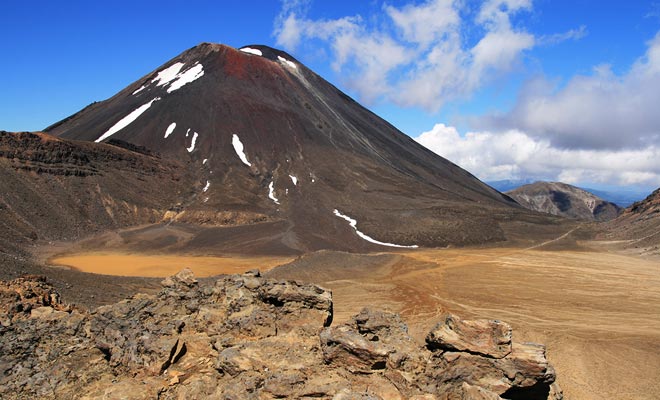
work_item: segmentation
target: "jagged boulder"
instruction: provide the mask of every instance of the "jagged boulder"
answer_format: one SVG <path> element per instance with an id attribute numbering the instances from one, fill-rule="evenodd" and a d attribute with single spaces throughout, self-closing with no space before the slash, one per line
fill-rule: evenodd
<path id="1" fill-rule="evenodd" d="M 456 316 L 448 314 L 434 327 L 425 339 L 429 347 L 451 351 L 458 351 L 472 353 L 494 358 L 502 358 L 510 354 L 512 350 L 512 330 L 509 324 L 494 320 L 484 320 L 464 321 Z"/>
<path id="2" fill-rule="evenodd" d="M 150 398 L 173 399 L 187 398 L 254 399 L 286 398 L 383 399 L 458 399 L 487 400 L 500 398 L 561 399 L 560 391 L 554 385 L 555 373 L 545 357 L 545 349 L 542 345 L 509 343 L 510 352 L 502 357 L 501 348 L 509 331 L 503 323 L 464 321 L 452 315 L 452 346 L 448 345 L 446 328 L 438 327 L 431 332 L 426 346 L 417 343 L 409 336 L 407 327 L 397 314 L 365 309 L 343 325 L 332 326 L 332 298 L 330 292 L 317 286 L 265 279 L 256 271 L 241 275 L 225 276 L 210 284 L 198 282 L 190 271 L 185 270 L 163 281 L 163 289 L 156 295 L 139 295 L 88 313 L 63 306 L 45 280 L 32 278 L 0 284 L 0 296 L 7 300 L 0 328 L 0 398 Z M 482 347 L 475 347 L 483 337 L 489 338 Z"/>
<path id="3" fill-rule="evenodd" d="M 60 311 L 69 310 L 70 307 L 62 303 L 59 294 L 46 282 L 46 278 L 42 276 L 32 275 L 28 275 L 9 282 L 0 281 L 0 319 L 5 326 L 10 325 L 13 319 L 29 316 L 32 310 L 42 307 L 49 307 L 54 310 Z"/>
<path id="4" fill-rule="evenodd" d="M 448 391 L 476 392 L 456 387 L 465 383 L 476 386 L 506 398 L 512 395 L 527 399 L 562 399 L 561 391 L 557 386 L 551 387 L 556 378 L 555 371 L 546 358 L 545 346 L 533 343 L 517 343 L 512 341 L 511 327 L 504 322 L 492 320 L 483 320 L 465 321 L 454 315 L 447 315 L 433 328 L 426 338 L 427 347 L 438 356 L 431 357 L 427 367 L 425 379 L 431 377 L 426 382 L 439 392 Z"/>
<path id="5" fill-rule="evenodd" d="M 345 325 L 326 329 L 320 335 L 321 345 L 323 353 L 323 359 L 327 364 L 335 363 L 344 367 L 353 372 L 367 372 L 375 370 L 382 370 L 386 368 L 388 355 L 394 350 L 376 341 L 371 341 L 353 330 L 349 326 Z"/>

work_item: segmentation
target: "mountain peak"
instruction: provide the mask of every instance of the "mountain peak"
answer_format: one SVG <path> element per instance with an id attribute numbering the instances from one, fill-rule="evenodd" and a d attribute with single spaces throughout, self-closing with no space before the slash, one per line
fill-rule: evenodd
<path id="1" fill-rule="evenodd" d="M 113 139 L 144 147 L 155 154 L 185 162 L 196 180 L 191 183 L 191 195 L 177 208 L 176 221 L 202 221 L 218 225 L 218 213 L 235 213 L 231 221 L 260 221 L 273 224 L 268 243 L 260 244 L 274 251 L 298 252 L 323 248 L 359 250 L 381 248 L 383 243 L 401 246 L 430 246 L 477 243 L 506 239 L 497 219 L 522 211 L 509 199 L 450 162 L 431 152 L 353 100 L 285 52 L 264 45 L 252 44 L 236 49 L 222 44 L 202 43 L 175 57 L 105 101 L 96 103 L 49 129 L 49 133 L 65 138 L 101 142 Z M 348 219 L 336 217 L 335 209 Z"/>

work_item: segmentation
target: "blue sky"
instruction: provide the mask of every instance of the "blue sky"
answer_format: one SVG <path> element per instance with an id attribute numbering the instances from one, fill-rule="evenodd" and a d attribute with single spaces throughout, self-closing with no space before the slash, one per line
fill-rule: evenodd
<path id="1" fill-rule="evenodd" d="M 191 46 L 204 41 L 224 43 L 236 47 L 256 43 L 280 47 L 420 142 L 484 179 L 549 179 L 594 187 L 633 186 L 660 187 L 660 114 L 655 109 L 660 100 L 660 1 L 442 0 L 412 1 L 349 1 L 292 0 L 286 1 L 195 1 L 188 4 L 173 1 L 55 2 L 50 1 L 4 2 L 0 6 L 0 20 L 2 24 L 0 76 L 0 130 L 40 130 L 93 102 L 107 98 Z"/>

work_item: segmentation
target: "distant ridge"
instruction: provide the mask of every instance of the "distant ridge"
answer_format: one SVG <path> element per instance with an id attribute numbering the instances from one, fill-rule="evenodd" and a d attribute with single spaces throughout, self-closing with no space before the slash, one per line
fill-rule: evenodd
<path id="1" fill-rule="evenodd" d="M 635 203 L 629 207 L 616 219 L 608 223 L 608 235 L 610 239 L 626 240 L 629 241 L 626 247 L 641 248 L 652 254 L 660 255 L 660 187 L 643 200 Z"/>
<path id="2" fill-rule="evenodd" d="M 506 193 L 523 206 L 531 210 L 542 212 L 573 219 L 592 221 L 608 221 L 614 219 L 621 213 L 622 209 L 615 204 L 604 200 L 589 192 L 574 186 L 558 182 L 535 182 L 535 183 L 522 186 Z"/>
<path id="3" fill-rule="evenodd" d="M 603 189 L 596 189 L 585 187 L 578 187 L 597 196 L 604 200 L 614 203 L 621 207 L 627 207 L 638 201 L 643 200 L 649 193 L 649 191 L 627 187 Z M 484 181 L 490 186 L 503 193 L 514 190 L 522 186 L 542 181 L 534 179 L 504 179 L 506 180 Z"/>

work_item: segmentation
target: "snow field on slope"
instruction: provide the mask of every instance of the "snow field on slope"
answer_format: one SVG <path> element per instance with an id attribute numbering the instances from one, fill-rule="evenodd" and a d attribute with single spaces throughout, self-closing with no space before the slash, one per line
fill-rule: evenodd
<path id="1" fill-rule="evenodd" d="M 240 51 L 246 53 L 255 55 L 260 56 L 264 55 L 263 54 L 261 50 L 255 49 L 248 47 L 243 47 L 245 48 L 241 48 Z"/>
<path id="2" fill-rule="evenodd" d="M 283 57 L 279 56 L 278 55 L 278 60 L 283 63 L 294 69 L 297 69 L 297 65 L 293 62 Z"/>
<path id="3" fill-rule="evenodd" d="M 418 245 L 405 246 L 407 245 L 400 245 L 389 243 L 382 242 L 378 241 L 363 233 L 357 229 L 357 221 L 349 216 L 343 214 L 336 209 L 334 211 L 334 215 L 345 220 L 349 222 L 350 226 L 355 230 L 358 235 L 365 240 L 372 243 L 384 246 L 402 248 L 418 248 Z"/>
<path id="4" fill-rule="evenodd" d="M 269 192 L 268 197 L 274 202 L 279 205 L 280 204 L 278 199 L 276 198 L 274 188 L 274 183 L 272 180 L 269 185 Z"/>
<path id="5" fill-rule="evenodd" d="M 194 150 L 197 138 L 198 138 L 198 134 L 199 133 L 195 132 L 193 134 L 191 145 L 186 149 L 188 152 L 192 152 Z"/>
<path id="6" fill-rule="evenodd" d="M 176 123 L 174 122 L 170 124 L 166 130 L 164 137 L 165 138 L 172 134 L 172 133 L 176 127 Z"/>
<path id="7" fill-rule="evenodd" d="M 196 64 L 191 68 L 182 73 L 177 75 L 176 79 L 170 86 L 167 90 L 168 94 L 172 92 L 179 89 L 187 84 L 192 82 L 198 79 L 204 75 L 204 72 L 202 64 Z"/>
<path id="8" fill-rule="evenodd" d="M 161 99 L 160 97 L 156 97 L 149 102 L 139 107 L 120 120 L 116 123 L 107 131 L 97 139 L 94 141 L 98 143 L 102 141 L 124 128 L 133 122 L 141 115 L 150 108 L 153 103 Z"/>
<path id="9" fill-rule="evenodd" d="M 244 146 L 240 140 L 240 139 L 237 134 L 233 134 L 232 140 L 232 144 L 236 153 L 242 162 L 248 166 L 251 166 L 251 164 L 248 160 L 245 153 L 244 152 Z"/>

